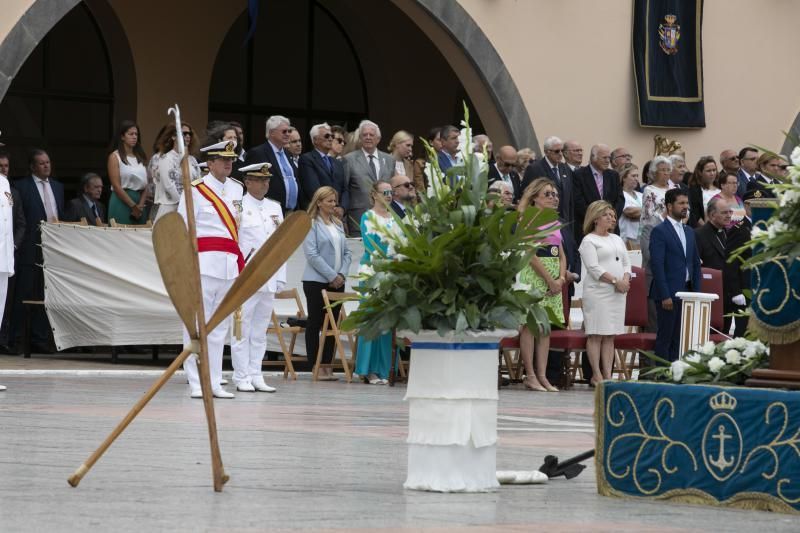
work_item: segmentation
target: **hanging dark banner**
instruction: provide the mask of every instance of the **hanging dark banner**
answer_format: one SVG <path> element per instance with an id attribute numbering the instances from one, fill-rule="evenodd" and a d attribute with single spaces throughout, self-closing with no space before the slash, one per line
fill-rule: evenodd
<path id="1" fill-rule="evenodd" d="M 641 126 L 654 127 L 675 127 L 696 128 L 705 127 L 702 61 L 702 18 L 703 0 L 634 0 L 633 47 L 634 68 L 639 108 L 639 121 Z"/>

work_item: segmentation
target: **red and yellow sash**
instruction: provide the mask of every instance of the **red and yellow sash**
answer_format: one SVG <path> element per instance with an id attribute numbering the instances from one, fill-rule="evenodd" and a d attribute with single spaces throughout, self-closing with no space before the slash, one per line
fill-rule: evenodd
<path id="1" fill-rule="evenodd" d="M 205 183 L 201 183 L 195 186 L 199 193 L 210 202 L 217 212 L 228 230 L 233 240 L 238 242 L 238 234 L 237 223 L 224 201 L 209 187 Z"/>

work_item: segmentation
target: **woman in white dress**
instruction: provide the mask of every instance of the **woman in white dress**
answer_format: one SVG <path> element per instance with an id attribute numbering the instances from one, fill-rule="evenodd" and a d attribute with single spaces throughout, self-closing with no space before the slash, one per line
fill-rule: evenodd
<path id="1" fill-rule="evenodd" d="M 633 164 L 626 164 L 620 170 L 620 178 L 625 202 L 621 217 L 619 221 L 620 236 L 629 248 L 639 247 L 639 231 L 643 194 L 637 190 L 639 183 L 639 170 L 637 166 Z"/>
<path id="2" fill-rule="evenodd" d="M 108 176 L 112 189 L 108 207 L 108 218 L 122 224 L 143 224 L 147 221 L 148 215 L 145 207 L 148 197 L 146 190 L 148 182 L 146 166 L 147 157 L 142 147 L 139 127 L 133 121 L 125 120 L 121 122 L 118 134 L 112 142 L 111 150 L 108 156 L 107 163 Z"/>
<path id="3" fill-rule="evenodd" d="M 168 213 L 177 210 L 183 189 L 182 156 L 176 151 L 177 145 L 177 133 L 174 123 L 169 123 L 162 129 L 156 142 L 157 153 L 153 155 L 150 166 L 152 179 L 154 186 L 154 207 L 155 213 L 153 217 L 154 222 Z M 188 123 L 182 122 L 181 127 L 184 144 L 188 154 L 190 182 L 200 177 L 200 171 L 197 160 L 191 155 L 196 149 L 197 143 L 193 129 Z"/>
<path id="4" fill-rule="evenodd" d="M 596 201 L 589 205 L 583 226 L 585 236 L 579 248 L 581 259 L 588 275 L 584 281 L 583 294 L 583 307 L 584 329 L 587 336 L 586 352 L 593 372 L 590 384 L 594 385 L 604 379 L 611 379 L 614 356 L 614 336 L 625 332 L 625 320 L 626 294 L 630 288 L 630 280 L 631 268 L 626 247 L 621 238 L 613 233 L 616 222 L 616 215 L 613 206 L 604 201 Z"/>

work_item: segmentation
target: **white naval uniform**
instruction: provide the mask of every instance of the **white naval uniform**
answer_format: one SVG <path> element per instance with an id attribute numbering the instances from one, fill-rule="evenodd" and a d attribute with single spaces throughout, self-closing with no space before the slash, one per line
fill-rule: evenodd
<path id="1" fill-rule="evenodd" d="M 13 228 L 13 202 L 8 179 L 4 175 L 0 174 L 0 322 L 2 322 L 3 317 L 8 285 L 8 278 L 14 275 L 14 251 Z"/>
<path id="2" fill-rule="evenodd" d="M 231 343 L 231 357 L 234 370 L 233 380 L 236 384 L 253 383 L 254 379 L 261 376 L 262 364 L 266 349 L 267 341 L 266 329 L 272 313 L 274 296 L 279 285 L 283 286 L 286 282 L 286 265 L 284 264 L 268 282 L 263 286 L 242 306 L 242 337 L 240 341 L 234 337 Z M 259 200 L 246 192 L 243 198 L 239 238 L 239 246 L 246 259 L 251 252 L 256 253 L 283 221 L 282 209 L 279 203 L 267 198 Z"/>
<path id="3" fill-rule="evenodd" d="M 199 264 L 204 310 L 207 322 L 217 308 L 238 274 L 237 256 L 231 253 L 216 251 L 199 252 Z M 208 200 L 193 186 L 192 191 L 197 237 L 218 237 L 230 239 L 231 235 L 212 203 Z M 207 333 L 209 366 L 212 390 L 216 391 L 221 389 L 223 351 L 227 333 L 230 326 L 230 317 L 226 317 L 213 331 Z M 230 177 L 223 184 L 210 174 L 203 178 L 203 182 L 222 199 L 238 223 L 243 192 L 243 185 Z M 195 358 L 189 356 L 184 364 L 191 391 L 201 390 L 199 375 Z M 178 213 L 186 219 L 185 193 L 179 203 Z M 189 342 L 188 332 L 184 329 L 184 344 Z"/>

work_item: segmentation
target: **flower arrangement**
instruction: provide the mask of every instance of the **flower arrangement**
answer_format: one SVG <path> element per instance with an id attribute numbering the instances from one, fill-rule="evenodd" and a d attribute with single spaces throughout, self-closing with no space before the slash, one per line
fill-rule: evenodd
<path id="1" fill-rule="evenodd" d="M 759 245 L 755 248 L 758 252 L 746 263 L 753 266 L 772 260 L 787 259 L 791 262 L 800 255 L 800 146 L 796 146 L 790 156 L 791 163 L 788 167 L 788 177 L 784 178 L 772 177 L 777 178 L 776 182 L 767 186 L 775 193 L 778 206 L 764 228 L 752 227 L 751 240 L 746 246 Z"/>
<path id="2" fill-rule="evenodd" d="M 692 384 L 698 383 L 741 384 L 751 375 L 754 369 L 766 367 L 769 359 L 769 347 L 757 340 L 751 341 L 740 337 L 717 344 L 710 341 L 698 349 L 690 351 L 671 363 L 652 354 L 647 354 L 650 358 L 670 366 L 654 368 L 644 373 L 657 379 L 671 380 L 677 383 Z"/>
<path id="3" fill-rule="evenodd" d="M 371 268 L 361 269 L 356 290 L 361 296 L 359 308 L 351 313 L 343 327 L 358 329 L 361 336 L 373 338 L 393 329 L 414 331 L 435 330 L 442 336 L 449 332 L 462 334 L 468 330 L 516 329 L 524 323 L 534 332 L 548 333 L 552 317 L 540 304 L 543 294 L 514 288 L 515 277 L 532 258 L 538 242 L 558 226 L 543 231 L 537 229 L 557 220 L 556 210 L 531 207 L 520 213 L 492 205 L 499 202 L 496 194 L 489 194 L 487 183 L 488 166 L 473 152 L 468 110 L 464 105 L 466 137 L 462 151 L 462 162 L 443 173 L 438 164 L 437 155 L 426 142 L 430 171 L 430 189 L 403 219 L 396 218 L 393 227 L 388 230 L 378 225 L 373 228 L 389 246 L 385 254 L 377 246 L 371 257 Z"/>

